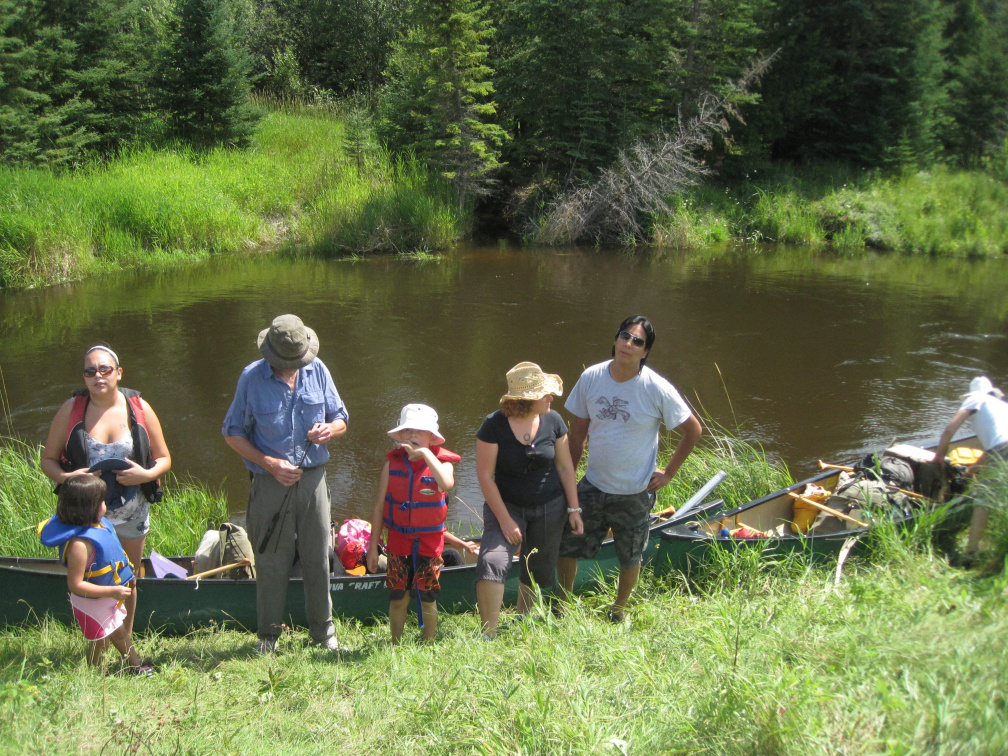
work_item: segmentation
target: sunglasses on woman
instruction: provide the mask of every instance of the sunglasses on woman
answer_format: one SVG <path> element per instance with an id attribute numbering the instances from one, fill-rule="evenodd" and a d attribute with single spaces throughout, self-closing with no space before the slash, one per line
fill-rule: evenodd
<path id="1" fill-rule="evenodd" d="M 93 367 L 88 367 L 83 370 L 83 375 L 88 378 L 93 378 L 96 374 L 102 377 L 106 377 L 112 373 L 115 369 L 113 366 L 106 365 L 102 365 L 97 368 Z"/>
<path id="2" fill-rule="evenodd" d="M 625 330 L 620 330 L 617 335 L 618 340 L 629 341 L 636 347 L 645 347 L 645 339 L 634 335 Z"/>

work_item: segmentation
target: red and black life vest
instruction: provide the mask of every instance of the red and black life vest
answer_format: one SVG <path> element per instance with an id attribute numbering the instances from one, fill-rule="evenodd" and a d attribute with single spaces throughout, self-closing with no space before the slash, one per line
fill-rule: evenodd
<path id="1" fill-rule="evenodd" d="M 445 523 L 447 515 L 447 496 L 441 491 L 423 458 L 410 462 L 404 449 L 398 448 L 388 451 L 389 473 L 384 521 L 389 530 L 387 547 L 391 553 L 402 555 L 413 554 L 415 544 L 421 556 L 438 557 L 443 552 Z M 457 463 L 462 459 L 455 453 L 434 445 L 431 450 L 439 461 Z"/>
<path id="2" fill-rule="evenodd" d="M 87 447 L 85 437 L 84 418 L 90 398 L 87 388 L 73 393 L 73 404 L 68 422 L 66 442 L 61 456 L 61 465 L 63 470 L 68 472 L 89 466 Z M 132 459 L 147 470 L 154 466 L 150 454 L 150 444 L 140 392 L 126 388 L 118 388 L 127 401 L 128 420 L 133 443 Z M 160 479 L 139 485 L 148 502 L 154 503 L 159 502 L 163 495 Z"/>

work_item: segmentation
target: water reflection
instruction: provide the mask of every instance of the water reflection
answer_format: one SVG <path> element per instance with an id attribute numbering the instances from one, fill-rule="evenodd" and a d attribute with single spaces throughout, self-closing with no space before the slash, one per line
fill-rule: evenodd
<path id="1" fill-rule="evenodd" d="M 462 248 L 435 264 L 383 258 L 338 262 L 256 259 L 218 263 L 165 273 L 130 273 L 76 285 L 0 296 L 0 320 L 4 328 L 3 374 L 10 408 L 9 431 L 41 443 L 58 405 L 78 386 L 81 353 L 97 339 L 110 342 L 123 360 L 123 385 L 140 389 L 161 417 L 178 472 L 223 488 L 236 511 L 244 508 L 248 484 L 241 461 L 223 442 L 219 429 L 242 366 L 258 357 L 254 337 L 276 314 L 293 311 L 318 332 L 323 357 L 350 412 L 350 430 L 334 447 L 328 475 L 339 518 L 368 513 L 391 429 L 403 403 L 424 402 L 438 409 L 448 447 L 462 454 L 449 520 L 479 526 L 480 496 L 474 470 L 474 433 L 505 389 L 505 370 L 520 360 L 533 360 L 572 386 L 583 366 L 608 358 L 615 327 L 628 313 L 645 312 L 655 324 L 658 337 L 648 364 L 672 380 L 700 413 L 743 432 L 786 461 L 796 475 L 809 472 L 817 458 L 845 459 L 888 441 L 938 435 L 972 376 L 984 372 L 1003 384 L 1008 378 L 1008 268 L 1000 261 L 974 263 L 896 258 L 836 259 L 804 251 L 757 249 L 742 252 L 634 257 L 585 250 L 538 251 Z"/>

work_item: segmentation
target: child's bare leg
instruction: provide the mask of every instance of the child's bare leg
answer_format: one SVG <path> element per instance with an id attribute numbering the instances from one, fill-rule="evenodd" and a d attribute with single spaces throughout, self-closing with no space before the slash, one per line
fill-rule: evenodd
<path id="1" fill-rule="evenodd" d="M 424 623 L 423 636 L 426 641 L 431 642 L 435 640 L 437 628 L 437 605 L 436 601 L 421 601 Z"/>
<path id="2" fill-rule="evenodd" d="M 403 631 L 408 611 L 410 600 L 410 594 L 408 593 L 400 599 L 396 600 L 391 600 L 389 609 L 390 621 L 391 639 L 394 644 L 399 642 Z"/>
<path id="3" fill-rule="evenodd" d="M 134 572 L 139 578 L 142 567 L 142 555 L 145 542 L 145 536 L 137 538 L 126 538 L 120 539 L 123 549 L 134 568 Z M 132 593 L 124 602 L 127 613 L 124 623 L 128 637 L 132 635 L 137 603 L 137 584 L 135 580 L 131 582 Z"/>
<path id="4" fill-rule="evenodd" d="M 105 640 L 110 642 L 126 660 L 129 665 L 135 667 L 140 665 L 141 661 L 138 653 L 133 645 L 131 636 L 125 633 L 126 628 L 124 624 L 108 636 Z"/>
<path id="5" fill-rule="evenodd" d="M 109 645 L 109 638 L 103 638 L 98 640 L 90 642 L 87 651 L 87 660 L 89 665 L 96 666 L 100 665 L 105 651 Z"/>

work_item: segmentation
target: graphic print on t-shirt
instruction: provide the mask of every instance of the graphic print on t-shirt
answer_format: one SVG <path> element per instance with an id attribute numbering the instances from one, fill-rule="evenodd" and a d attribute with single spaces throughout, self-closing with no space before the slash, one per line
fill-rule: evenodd
<path id="1" fill-rule="evenodd" d="M 630 418 L 630 414 L 628 410 L 629 403 L 615 395 L 611 403 L 604 397 L 599 397 L 596 403 L 605 407 L 595 416 L 600 420 L 612 420 L 621 419 L 626 423 Z"/>

